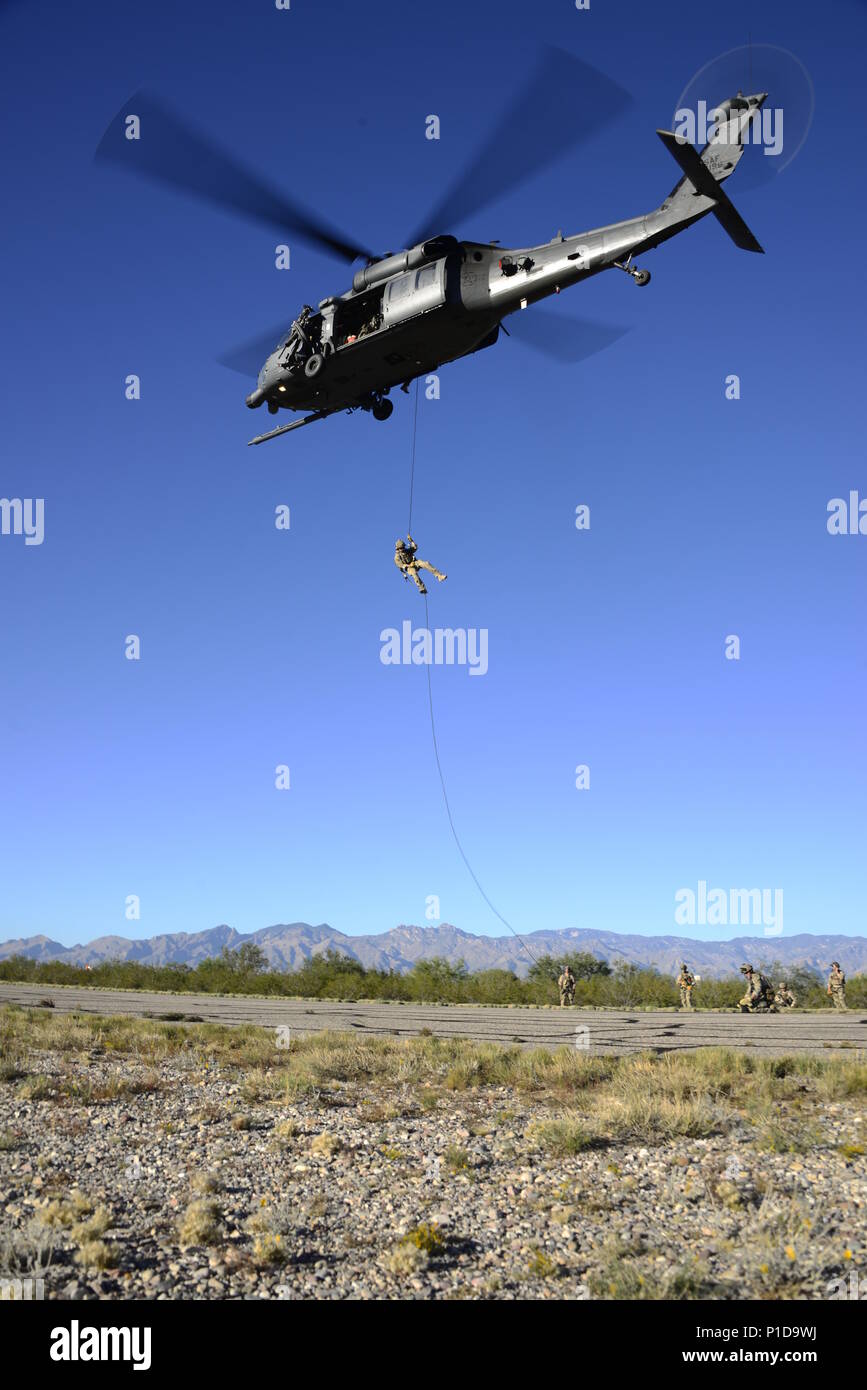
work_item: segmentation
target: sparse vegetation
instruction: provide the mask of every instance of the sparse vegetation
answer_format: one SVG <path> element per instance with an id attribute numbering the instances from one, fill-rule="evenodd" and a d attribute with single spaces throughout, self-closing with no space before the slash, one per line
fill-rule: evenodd
<path id="1" fill-rule="evenodd" d="M 52 1246 L 62 1241 L 72 1247 L 74 1261 L 85 1269 L 103 1270 L 116 1262 L 117 1250 L 102 1239 L 112 1224 L 112 1215 L 104 1205 L 97 1205 L 79 1190 L 75 1189 L 67 1197 L 53 1199 L 37 1211 L 36 1221 L 53 1234 Z"/>
<path id="2" fill-rule="evenodd" d="M 291 1049 L 277 1049 L 273 1031 L 252 1026 L 182 1025 L 125 1017 L 62 1014 L 7 1008 L 0 1009 L 0 1061 L 19 1056 L 24 1042 L 33 1050 L 89 1055 L 95 1045 L 116 1057 L 129 1056 L 149 1069 L 144 1077 L 120 1078 L 97 1087 L 97 1093 L 108 1102 L 150 1092 L 160 1082 L 155 1070 L 168 1058 L 180 1059 L 194 1071 L 206 1057 L 212 1072 L 256 1074 L 256 1089 L 262 1103 L 287 1104 L 295 1094 L 326 1093 L 330 1088 L 382 1081 L 415 1089 L 422 1109 L 435 1108 L 444 1094 L 510 1085 L 519 1092 L 544 1094 L 570 1106 L 584 1094 L 597 1115 L 607 1106 L 606 1123 L 619 1133 L 703 1133 L 713 1121 L 707 1107 L 733 1101 L 754 1112 L 763 1107 L 771 1114 L 772 1102 L 795 1099 L 806 1084 L 824 1101 L 867 1095 L 867 1065 L 859 1056 L 815 1055 L 767 1059 L 724 1048 L 707 1048 L 691 1053 L 599 1057 L 571 1048 L 529 1049 L 430 1036 L 404 1040 L 326 1032 L 294 1039 Z M 69 1099 L 89 1100 L 81 1086 L 38 1072 L 29 1077 L 34 1094 L 59 1092 Z M 400 1105 L 382 1095 L 367 1118 L 382 1120 L 409 1113 L 406 1099 Z M 198 1124 L 226 1117 L 226 1112 L 209 1101 L 205 1118 L 199 1112 L 193 1117 Z M 230 1123 L 241 1131 L 253 1123 L 246 1112 L 235 1112 Z M 291 1120 L 283 1138 L 294 1134 Z"/>
<path id="3" fill-rule="evenodd" d="M 605 1249 L 600 1267 L 592 1273 L 589 1279 L 589 1290 L 594 1298 L 618 1300 L 672 1300 L 709 1298 L 719 1296 L 719 1292 L 709 1287 L 704 1271 L 698 1263 L 667 1268 L 660 1275 L 647 1259 L 634 1258 L 638 1254 L 615 1238 Z"/>

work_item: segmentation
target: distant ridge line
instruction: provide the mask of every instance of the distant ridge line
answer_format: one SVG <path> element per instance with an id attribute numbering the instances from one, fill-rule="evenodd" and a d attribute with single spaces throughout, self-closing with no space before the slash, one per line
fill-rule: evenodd
<path id="1" fill-rule="evenodd" d="M 463 958 L 470 970 L 505 969 L 524 976 L 529 965 L 514 937 L 473 935 L 449 924 L 427 926 L 401 925 L 380 934 L 348 935 L 323 924 L 276 924 L 245 935 L 224 924 L 204 931 L 169 933 L 138 940 L 112 935 L 67 947 L 46 935 L 8 940 L 0 944 L 0 961 L 17 954 L 33 960 L 95 965 L 110 960 L 135 961 L 145 965 L 195 964 L 219 955 L 223 948 L 237 949 L 246 942 L 259 945 L 274 970 L 294 970 L 331 947 L 367 966 L 404 972 L 420 960 L 439 956 L 453 963 Z M 642 966 L 654 966 L 666 974 L 676 973 L 685 958 L 693 970 L 713 979 L 733 974 L 744 961 L 790 966 L 803 965 L 826 973 L 832 959 L 839 959 L 847 974 L 867 972 L 867 937 L 838 934 L 803 934 L 788 936 L 743 936 L 724 941 L 705 941 L 678 935 L 652 936 L 578 928 L 525 932 L 536 955 L 561 955 L 569 951 L 586 951 L 611 963 L 620 959 Z"/>

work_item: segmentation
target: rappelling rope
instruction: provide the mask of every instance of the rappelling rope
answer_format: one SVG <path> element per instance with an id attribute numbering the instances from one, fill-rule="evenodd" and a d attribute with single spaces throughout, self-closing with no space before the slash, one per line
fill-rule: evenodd
<path id="1" fill-rule="evenodd" d="M 415 381 L 415 389 L 411 456 L 411 468 L 409 500 L 408 536 L 411 535 L 414 479 L 418 413 L 419 377 Z"/>
<path id="2" fill-rule="evenodd" d="M 450 805 L 440 759 L 436 731 L 432 694 L 431 663 L 427 662 L 427 677 L 430 719 L 433 746 L 436 764 L 451 832 L 460 855 L 478 891 L 491 911 L 515 937 L 534 964 L 538 964 L 538 960 L 520 935 L 496 908 L 486 893 L 467 858 L 456 829 Z M 426 628 L 429 632 L 428 596 L 425 592 L 424 597 L 426 620 Z"/>

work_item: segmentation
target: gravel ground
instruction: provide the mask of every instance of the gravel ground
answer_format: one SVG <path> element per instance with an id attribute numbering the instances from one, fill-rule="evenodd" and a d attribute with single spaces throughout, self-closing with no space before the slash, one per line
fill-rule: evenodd
<path id="1" fill-rule="evenodd" d="M 552 1102 L 502 1085 L 442 1094 L 429 1084 L 336 1084 L 293 1100 L 260 1099 L 241 1073 L 177 1057 L 149 1066 L 96 1049 L 87 1057 L 34 1053 L 27 1069 L 67 1087 L 63 1100 L 29 1097 L 13 1079 L 0 1085 L 0 1193 L 3 1207 L 0 1273 L 25 1273 L 42 1250 L 45 1297 L 63 1299 L 615 1298 L 619 1297 L 828 1298 L 828 1283 L 856 1268 L 867 1284 L 867 1192 L 861 1101 L 803 1102 L 777 1116 L 791 1134 L 786 1152 L 760 1147 L 755 1126 L 732 1115 L 709 1137 L 613 1144 L 559 1157 L 534 1142 L 533 1123 L 552 1119 Z M 185 1246 L 178 1235 L 191 1201 L 200 1204 L 187 1219 Z M 87 1229 L 72 1229 L 69 1203 Z M 792 1124 L 802 1141 L 791 1151 Z M 77 1084 L 89 1100 L 70 1098 Z M 90 1241 L 83 1265 L 75 1256 Z"/>

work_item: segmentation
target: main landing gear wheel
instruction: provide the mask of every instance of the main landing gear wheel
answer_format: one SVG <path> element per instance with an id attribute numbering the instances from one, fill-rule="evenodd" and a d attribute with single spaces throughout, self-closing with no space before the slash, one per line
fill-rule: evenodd
<path id="1" fill-rule="evenodd" d="M 651 274 L 648 270 L 641 269 L 634 272 L 634 281 L 637 286 L 645 286 L 650 282 Z"/>
<path id="2" fill-rule="evenodd" d="M 372 403 L 371 412 L 376 420 L 383 421 L 388 419 L 392 414 L 394 407 L 393 402 L 387 399 Z"/>
<path id="3" fill-rule="evenodd" d="M 313 379 L 319 376 L 324 368 L 325 364 L 325 359 L 322 354 L 316 353 L 309 357 L 306 362 L 304 368 L 305 376 L 309 379 Z"/>

